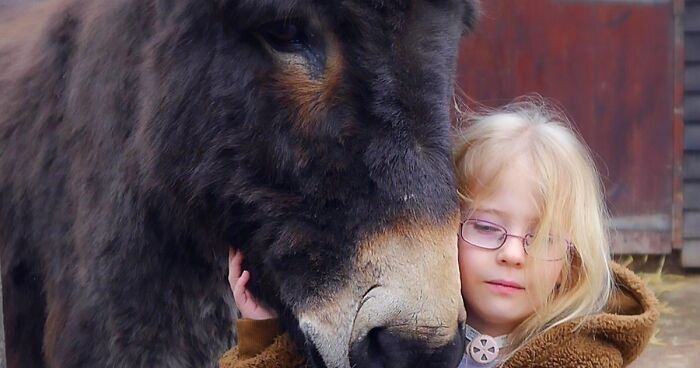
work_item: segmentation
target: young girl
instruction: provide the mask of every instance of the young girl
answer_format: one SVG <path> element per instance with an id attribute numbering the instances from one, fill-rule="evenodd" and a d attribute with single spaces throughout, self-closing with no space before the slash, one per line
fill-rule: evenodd
<path id="1" fill-rule="evenodd" d="M 465 128 L 459 131 L 455 151 L 455 162 L 459 191 L 462 201 L 462 222 L 458 231 L 459 263 L 464 304 L 467 311 L 467 349 L 459 367 L 621 367 L 634 360 L 649 340 L 658 315 L 655 298 L 632 272 L 610 261 L 606 224 L 607 220 L 599 179 L 589 152 L 563 118 L 539 100 L 525 100 L 485 114 L 466 114 Z M 220 367 L 298 367 L 304 364 L 285 335 L 280 335 L 272 312 L 260 307 L 245 289 L 249 274 L 240 270 L 241 254 L 231 256 L 229 277 L 235 298 L 244 319 L 238 322 L 239 346 L 228 352 L 220 362 Z"/>

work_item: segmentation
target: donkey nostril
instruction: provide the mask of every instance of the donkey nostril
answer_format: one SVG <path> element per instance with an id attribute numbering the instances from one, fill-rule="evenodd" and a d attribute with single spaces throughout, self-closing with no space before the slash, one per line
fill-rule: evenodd
<path id="1" fill-rule="evenodd" d="M 369 331 L 365 338 L 358 342 L 353 348 L 351 352 L 351 361 L 353 366 L 370 367 L 387 367 L 389 362 L 394 359 L 394 355 L 403 345 L 398 337 L 390 332 L 384 327 L 375 327 Z"/>
<path id="2" fill-rule="evenodd" d="M 429 347 L 422 337 L 414 338 L 402 336 L 385 327 L 373 327 L 366 336 L 351 347 L 350 356 L 350 362 L 353 367 L 401 368 L 418 367 L 426 368 L 439 367 L 450 367 L 457 366 L 464 351 L 464 341 L 461 325 L 455 332 L 453 339 L 445 345 L 440 347 Z"/>
<path id="3" fill-rule="evenodd" d="M 372 361 L 381 361 L 383 356 L 386 356 L 386 350 L 392 346 L 391 337 L 392 335 L 387 332 L 386 328 L 382 327 L 378 327 L 371 329 L 367 336 L 367 350 L 368 358 Z"/>

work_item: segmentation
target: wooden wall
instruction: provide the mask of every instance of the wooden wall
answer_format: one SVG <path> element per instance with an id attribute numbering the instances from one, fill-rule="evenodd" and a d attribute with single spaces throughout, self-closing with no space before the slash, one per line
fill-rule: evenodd
<path id="1" fill-rule="evenodd" d="M 483 2 L 484 14 L 474 34 L 466 38 L 461 49 L 458 83 L 469 98 L 490 106 L 503 104 L 520 95 L 536 92 L 559 102 L 569 114 L 594 152 L 606 186 L 607 200 L 613 215 L 612 227 L 615 235 L 614 248 L 617 253 L 666 254 L 672 251 L 674 230 L 679 231 L 681 210 L 674 212 L 674 201 L 681 204 L 680 169 L 682 157 L 678 130 L 682 128 L 678 87 L 675 3 L 671 0 L 588 1 L 580 0 L 489 0 Z"/>

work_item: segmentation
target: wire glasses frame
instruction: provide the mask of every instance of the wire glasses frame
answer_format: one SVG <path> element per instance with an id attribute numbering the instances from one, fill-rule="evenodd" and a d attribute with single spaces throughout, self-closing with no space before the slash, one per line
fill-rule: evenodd
<path id="1" fill-rule="evenodd" d="M 508 233 L 504 227 L 498 224 L 484 220 L 470 218 L 460 223 L 460 228 L 459 235 L 461 239 L 470 244 L 477 247 L 490 250 L 496 250 L 502 247 L 505 243 L 508 237 L 513 237 L 521 240 L 525 254 L 534 258 L 545 261 L 558 261 L 564 259 L 567 251 L 571 251 L 574 247 L 573 243 L 567 240 L 553 237 L 547 239 L 546 246 L 542 254 L 532 251 L 531 247 L 532 243 L 535 238 L 534 234 L 527 234 L 523 236 Z M 564 245 L 561 249 L 556 245 Z M 550 252 L 556 252 L 551 255 Z"/>

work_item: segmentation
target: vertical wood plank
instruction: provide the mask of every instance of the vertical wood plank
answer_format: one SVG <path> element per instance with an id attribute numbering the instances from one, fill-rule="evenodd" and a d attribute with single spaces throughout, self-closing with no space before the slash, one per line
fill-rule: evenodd
<path id="1" fill-rule="evenodd" d="M 673 8 L 674 30 L 673 35 L 674 41 L 673 54 L 674 62 L 673 69 L 674 73 L 673 90 L 674 95 L 673 102 L 673 167 L 672 190 L 672 237 L 672 249 L 681 249 L 683 245 L 683 186 L 684 134 L 684 122 L 683 109 L 685 90 L 685 44 L 683 24 L 683 16 L 685 12 L 685 0 L 673 0 Z"/>

